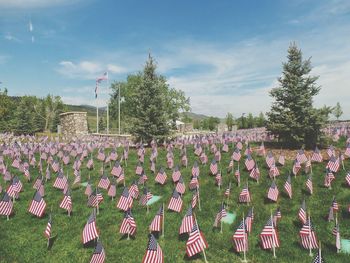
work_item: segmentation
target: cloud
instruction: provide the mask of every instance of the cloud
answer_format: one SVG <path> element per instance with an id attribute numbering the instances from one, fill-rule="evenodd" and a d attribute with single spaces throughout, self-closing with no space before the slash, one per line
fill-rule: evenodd
<path id="1" fill-rule="evenodd" d="M 55 70 L 64 76 L 74 79 L 95 79 L 105 71 L 107 70 L 110 73 L 115 74 L 119 74 L 125 72 L 124 68 L 118 65 L 114 64 L 107 64 L 107 66 L 103 66 L 106 64 L 100 62 L 96 62 L 84 60 L 80 62 L 75 63 L 71 61 L 68 60 L 59 62 L 59 67 Z"/>
<path id="2" fill-rule="evenodd" d="M 9 41 L 20 42 L 20 40 L 16 37 L 11 34 L 11 33 L 7 33 L 4 35 L 4 39 Z"/>
<path id="3" fill-rule="evenodd" d="M 44 8 L 61 6 L 70 5 L 82 1 L 80 0 L 0 0 L 0 8 L 15 9 L 29 9 Z"/>

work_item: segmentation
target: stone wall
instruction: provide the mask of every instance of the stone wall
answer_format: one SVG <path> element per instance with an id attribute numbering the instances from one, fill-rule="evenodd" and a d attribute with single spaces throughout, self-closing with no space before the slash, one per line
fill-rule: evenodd
<path id="1" fill-rule="evenodd" d="M 61 132 L 63 136 L 88 135 L 87 117 L 87 113 L 85 112 L 68 112 L 60 114 L 60 118 Z"/>

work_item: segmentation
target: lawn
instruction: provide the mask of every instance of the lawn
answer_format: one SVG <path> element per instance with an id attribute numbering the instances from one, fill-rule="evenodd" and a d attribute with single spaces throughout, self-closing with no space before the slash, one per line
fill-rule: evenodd
<path id="1" fill-rule="evenodd" d="M 209 175 L 209 165 L 200 166 L 200 185 L 201 211 L 196 208 L 195 212 L 200 227 L 209 245 L 206 254 L 209 262 L 239 262 L 244 257 L 233 250 L 231 238 L 238 225 L 243 213 L 246 214 L 250 207 L 254 206 L 255 218 L 249 240 L 249 250 L 246 256 L 250 262 L 312 262 L 313 258 L 309 257 L 309 252 L 301 247 L 298 233 L 301 227 L 297 216 L 301 202 L 304 197 L 318 238 L 322 243 L 323 256 L 327 262 L 350 262 L 350 256 L 342 253 L 336 254 L 335 238 L 332 234 L 333 222 L 328 223 L 325 218 L 335 195 L 340 206 L 339 217 L 341 238 L 350 238 L 350 217 L 347 210 L 350 190 L 345 183 L 346 171 L 340 170 L 332 184 L 332 190 L 323 187 L 326 163 L 313 164 L 313 177 L 314 193 L 311 197 L 305 190 L 306 175 L 302 174 L 292 178 L 293 199 L 288 198 L 283 188 L 287 174 L 292 165 L 289 160 L 281 170 L 281 175 L 276 179 L 280 195 L 277 203 L 270 202 L 266 198 L 271 181 L 268 175 L 264 158 L 253 155 L 260 165 L 261 179 L 259 184 L 248 178 L 248 172 L 244 170 L 244 157 L 240 163 L 242 184 L 248 180 L 252 199 L 251 206 L 238 204 L 238 197 L 242 187 L 238 187 L 233 174 L 226 172 L 232 150 L 231 146 L 229 153 L 223 153 L 221 163 L 223 174 L 223 186 L 220 190 L 215 184 L 215 177 Z M 38 219 L 27 212 L 34 190 L 32 186 L 37 174 L 37 169 L 31 167 L 32 182 L 27 183 L 24 177 L 15 169 L 11 168 L 11 173 L 20 175 L 24 190 L 14 204 L 14 214 L 8 222 L 5 217 L 0 217 L 0 262 L 89 262 L 95 247 L 84 247 L 81 242 L 82 230 L 92 210 L 86 206 L 85 186 L 72 188 L 73 212 L 70 218 L 64 210 L 58 207 L 63 196 L 62 192 L 52 187 L 55 176 L 45 185 L 45 199 L 47 203 L 47 211 L 45 217 Z M 147 246 L 148 238 L 148 227 L 163 201 L 167 207 L 174 186 L 171 179 L 172 170 L 167 169 L 168 180 L 165 186 L 156 185 L 148 162 L 151 150 L 147 148 L 145 159 L 145 169 L 148 179 L 147 186 L 153 194 L 163 197 L 151 206 L 149 214 L 136 200 L 132 210 L 137 226 L 136 238 L 128 240 L 119 234 L 119 229 L 124 213 L 115 208 L 123 187 L 118 185 L 116 198 L 113 202 L 102 189 L 104 199 L 97 217 L 97 226 L 100 232 L 100 239 L 106 252 L 106 262 L 141 262 Z M 183 197 L 184 205 L 181 213 L 165 212 L 165 238 L 157 237 L 163 251 L 165 262 L 204 262 L 203 254 L 191 259 L 185 256 L 186 238 L 180 238 L 178 234 L 181 221 L 189 205 L 192 195 L 188 188 Z M 274 211 L 280 205 L 282 216 L 278 228 L 281 246 L 276 250 L 277 258 L 273 259 L 271 251 L 261 250 L 259 236 L 272 210 Z M 213 229 L 213 222 L 222 202 L 224 190 L 231 180 L 232 186 L 228 212 L 238 214 L 232 225 L 223 224 L 223 234 L 217 229 Z M 131 150 L 127 167 L 124 166 L 127 186 L 137 178 L 135 171 L 137 160 L 136 150 Z M 48 251 L 43 234 L 51 207 L 53 215 L 52 232 L 55 237 L 52 248 Z M 85 168 L 87 160 L 82 165 L 82 182 L 87 182 L 89 174 L 97 186 L 101 164 L 95 158 L 95 168 L 92 172 Z M 187 187 L 190 180 L 191 166 L 197 158 L 193 153 L 193 146 L 188 146 L 189 167 L 180 169 Z M 166 152 L 164 148 L 160 148 L 157 166 L 164 165 Z M 72 163 L 63 169 L 69 173 L 69 181 L 73 181 Z M 180 162 L 180 150 L 174 149 L 175 164 Z M 345 160 L 346 170 L 350 168 L 349 161 Z M 209 154 L 209 164 L 214 154 Z M 119 147 L 118 155 L 123 151 Z M 3 189 L 5 184 L 1 178 Z M 107 167 L 109 173 L 112 167 Z"/>

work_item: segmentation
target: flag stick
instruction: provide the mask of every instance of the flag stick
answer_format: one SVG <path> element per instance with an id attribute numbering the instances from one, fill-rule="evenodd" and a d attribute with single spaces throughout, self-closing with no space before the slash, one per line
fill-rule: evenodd
<path id="1" fill-rule="evenodd" d="M 240 172 L 238 178 L 237 176 L 238 183 L 238 187 L 240 187 Z M 238 161 L 238 163 L 238 170 L 239 172 L 239 168 L 240 166 Z"/>
<path id="2" fill-rule="evenodd" d="M 273 234 L 272 238 L 272 242 L 273 254 L 273 258 L 276 258 L 275 245 L 275 237 Z M 272 226 L 274 229 L 273 221 L 272 210 L 271 211 L 271 220 Z"/>
<path id="3" fill-rule="evenodd" d="M 200 199 L 199 190 L 199 186 L 197 186 L 197 193 L 198 199 L 199 211 L 201 211 L 201 206 Z"/>
<path id="4" fill-rule="evenodd" d="M 313 174 L 312 164 L 311 161 L 311 157 L 309 155 L 310 165 L 311 174 Z"/>
<path id="5" fill-rule="evenodd" d="M 243 244 L 244 244 L 243 249 L 244 255 L 243 253 L 244 258 L 242 262 L 248 262 L 246 258 L 246 254 L 247 244 L 246 235 L 245 222 L 244 211 L 243 214 L 243 229 L 244 235 L 243 239 L 244 238 Z"/>
<path id="6" fill-rule="evenodd" d="M 97 186 L 96 188 L 96 194 L 97 208 L 97 215 L 99 215 L 99 204 L 97 196 Z"/>
<path id="7" fill-rule="evenodd" d="M 339 249 L 337 244 L 338 242 L 337 243 L 339 233 L 338 229 L 339 231 L 338 221 L 337 217 L 337 213 L 336 212 L 336 217 L 335 222 L 336 220 L 336 225 L 337 229 L 335 230 L 337 230 L 336 237 L 336 243 L 337 253 L 341 252 L 340 251 L 340 249 Z"/>
<path id="8" fill-rule="evenodd" d="M 309 223 L 309 256 L 311 257 L 313 256 L 312 252 L 311 243 L 311 227 L 310 214 L 310 210 L 309 212 L 309 217 L 308 215 Z"/>
<path id="9" fill-rule="evenodd" d="M 162 223 L 162 236 L 164 239 L 164 231 L 165 227 L 164 222 L 165 224 L 165 214 L 164 203 L 161 205 L 163 206 L 163 210 Z"/>
<path id="10" fill-rule="evenodd" d="M 205 245 L 204 247 L 202 241 L 201 243 L 201 247 L 202 245 L 203 252 L 205 263 L 208 263 L 206 256 L 205 249 Z M 199 228 L 197 220 L 195 215 L 194 215 L 196 226 L 197 224 L 198 231 L 200 231 Z"/>
<path id="11" fill-rule="evenodd" d="M 229 198 L 231 190 L 231 182 L 229 182 L 229 194 L 227 196 L 227 210 L 229 207 Z"/>

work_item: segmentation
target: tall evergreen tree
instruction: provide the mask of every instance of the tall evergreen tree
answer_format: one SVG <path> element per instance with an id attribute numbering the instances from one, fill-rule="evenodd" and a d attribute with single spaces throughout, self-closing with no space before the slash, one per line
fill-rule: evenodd
<path id="1" fill-rule="evenodd" d="M 313 147 L 321 139 L 321 129 L 328 118 L 330 111 L 330 107 L 324 107 L 320 109 L 313 108 L 313 97 L 319 93 L 320 88 L 316 83 L 318 77 L 309 75 L 312 69 L 310 59 L 303 60 L 301 51 L 294 42 L 288 49 L 287 62 L 283 64 L 283 69 L 282 76 L 278 79 L 279 83 L 279 87 L 273 88 L 270 93 L 275 101 L 272 104 L 271 111 L 267 113 L 268 118 L 267 127 L 270 132 L 278 136 L 279 140 L 287 146 L 298 147 L 304 146 L 309 147 Z"/>
<path id="2" fill-rule="evenodd" d="M 163 91 L 167 86 L 165 79 L 156 73 L 156 64 L 153 58 L 149 54 L 149 56 L 141 76 L 141 82 L 137 92 L 135 94 L 135 98 L 136 102 L 134 126 L 132 132 L 138 139 L 142 139 L 143 142 L 149 143 L 153 138 L 158 139 L 164 139 L 169 133 L 170 129 L 169 120 L 167 117 L 167 110 L 166 108 L 167 104 L 166 97 Z"/>
<path id="3" fill-rule="evenodd" d="M 229 131 L 232 131 L 232 128 L 234 124 L 234 119 L 232 113 L 227 113 L 226 117 L 225 122 L 227 126 Z"/>
<path id="4" fill-rule="evenodd" d="M 338 121 L 339 119 L 339 118 L 343 113 L 343 111 L 339 102 L 338 101 L 336 105 L 333 109 L 333 113 L 332 111 L 333 115 L 337 118 Z"/>

